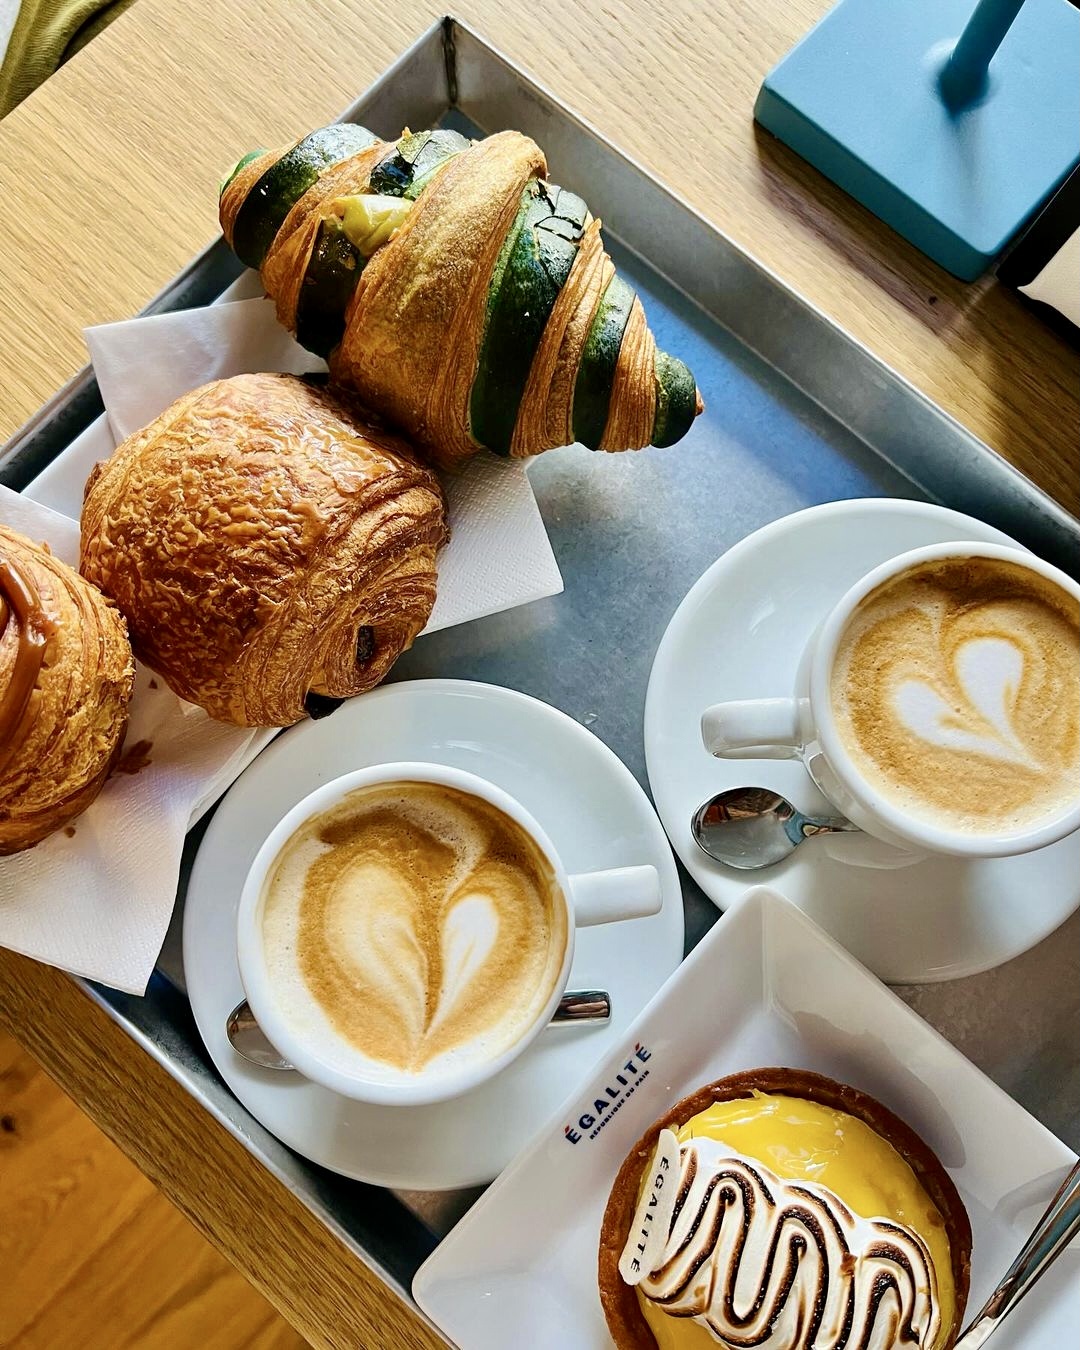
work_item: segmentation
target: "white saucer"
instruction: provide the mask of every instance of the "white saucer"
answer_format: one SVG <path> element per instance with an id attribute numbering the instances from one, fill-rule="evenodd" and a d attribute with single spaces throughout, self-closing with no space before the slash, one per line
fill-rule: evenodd
<path id="1" fill-rule="evenodd" d="M 244 1106 L 273 1134 L 306 1158 L 348 1177 L 401 1189 L 450 1189 L 489 1181 L 522 1148 L 575 1083 L 625 1035 L 625 1029 L 683 958 L 682 893 L 670 847 L 645 794 L 627 768 L 598 738 L 560 711 L 518 692 L 479 683 L 433 679 L 387 685 L 345 704 L 330 719 L 302 724 L 279 737 L 239 778 L 215 813 L 200 848 L 187 894 L 184 924 L 184 963 L 188 993 L 198 1029 L 220 1074 Z M 474 772 L 513 793 L 547 830 L 571 872 L 648 862 L 659 870 L 664 897 L 662 912 L 650 918 L 579 931 L 569 987 L 603 988 L 611 992 L 613 1016 L 607 1025 L 550 1028 L 507 1070 L 468 1096 L 429 1107 L 382 1107 L 346 1100 L 295 1075 L 257 1069 L 235 1054 L 225 1037 L 225 1017 L 243 996 L 236 958 L 235 917 L 244 876 L 263 839 L 288 809 L 320 784 L 352 769 L 388 761 L 427 759 Z"/>
<path id="2" fill-rule="evenodd" d="M 975 863 L 943 856 L 887 871 L 832 858 L 829 838 L 810 840 L 783 862 L 763 871 L 741 872 L 712 861 L 694 843 L 689 827 L 693 811 L 715 792 L 741 785 L 761 785 L 781 792 L 805 812 L 827 811 L 829 807 L 798 761 L 724 761 L 708 755 L 701 742 L 699 720 L 704 707 L 721 700 L 790 694 L 803 646 L 827 610 L 853 582 L 877 564 L 910 549 L 947 540 L 1015 542 L 983 522 L 924 502 L 871 498 L 829 504 L 794 513 L 753 533 L 723 555 L 691 589 L 669 624 L 654 660 L 645 708 L 645 749 L 653 798 L 676 852 L 706 894 L 723 910 L 739 900 L 751 886 L 765 881 L 777 887 L 882 978 L 893 983 L 939 981 L 987 970 L 1030 948 L 1065 920 L 1080 903 L 1080 833 L 1033 854 Z"/>

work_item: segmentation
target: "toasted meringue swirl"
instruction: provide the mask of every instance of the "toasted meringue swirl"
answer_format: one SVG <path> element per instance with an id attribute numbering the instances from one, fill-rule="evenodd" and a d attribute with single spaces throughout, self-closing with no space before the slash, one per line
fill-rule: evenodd
<path id="1" fill-rule="evenodd" d="M 672 1317 L 693 1319 L 725 1346 L 789 1350 L 896 1350 L 901 1346 L 935 1347 L 942 1326 L 937 1281 L 929 1250 L 917 1233 L 887 1219 L 858 1217 L 829 1189 L 811 1182 L 782 1180 L 758 1162 L 734 1153 L 720 1141 L 698 1136 L 680 1145 L 677 1190 L 666 1241 L 638 1286 L 638 1293 Z"/>

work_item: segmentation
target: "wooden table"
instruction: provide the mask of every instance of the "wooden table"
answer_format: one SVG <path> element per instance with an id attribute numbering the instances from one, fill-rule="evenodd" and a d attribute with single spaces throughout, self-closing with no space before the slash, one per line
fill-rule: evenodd
<path id="1" fill-rule="evenodd" d="M 989 281 L 966 287 L 951 279 L 751 124 L 752 98 L 765 71 L 826 8 L 826 0 L 671 1 L 662 9 L 640 0 L 613 0 L 587 9 L 572 0 L 461 0 L 456 11 L 774 270 L 1072 510 L 1076 510 L 1080 361 L 1016 299 Z M 83 326 L 129 316 L 141 308 L 217 231 L 214 188 L 223 166 L 248 147 L 279 142 L 331 119 L 442 11 L 432 0 L 232 0 L 142 0 L 0 125 L 4 249 L 0 250 L 1 442 L 86 362 Z M 88 1112 L 314 1344 L 402 1350 L 442 1343 L 64 975 L 0 951 L 0 1017 Z"/>

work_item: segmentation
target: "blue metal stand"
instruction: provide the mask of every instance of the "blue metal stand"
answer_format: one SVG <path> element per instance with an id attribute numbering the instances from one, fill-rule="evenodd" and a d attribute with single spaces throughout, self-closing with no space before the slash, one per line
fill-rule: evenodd
<path id="1" fill-rule="evenodd" d="M 939 88 L 946 103 L 954 113 L 980 100 L 988 92 L 990 63 L 1020 11 L 1025 0 L 980 0 L 966 27 L 958 39 L 939 76 Z"/>
<path id="2" fill-rule="evenodd" d="M 969 0 L 841 0 L 766 78 L 757 98 L 755 117 L 762 125 L 955 275 L 969 281 L 985 270 L 1080 160 L 1080 12 L 1067 0 L 980 0 L 973 13 Z"/>

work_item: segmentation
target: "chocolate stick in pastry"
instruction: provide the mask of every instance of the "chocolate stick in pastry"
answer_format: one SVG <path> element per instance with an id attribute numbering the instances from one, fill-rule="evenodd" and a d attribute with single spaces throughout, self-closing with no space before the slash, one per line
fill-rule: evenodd
<path id="1" fill-rule="evenodd" d="M 98 591 L 44 547 L 0 524 L 0 855 L 27 849 L 83 812 L 99 793 L 123 741 L 135 667 L 123 619 Z"/>
<path id="2" fill-rule="evenodd" d="M 245 156 L 222 187 L 219 210 L 224 235 L 243 262 L 258 268 L 281 321 L 309 348 L 329 358 L 333 379 L 358 391 L 366 403 L 400 427 L 441 467 L 456 467 L 485 447 L 501 455 L 528 456 L 578 440 L 592 449 L 614 451 L 672 444 L 684 435 L 703 406 L 693 376 L 682 362 L 658 350 L 635 291 L 619 277 L 602 244 L 599 225 L 581 197 L 546 181 L 546 158 L 532 139 L 509 130 L 474 143 L 449 130 L 406 133 L 395 143 L 382 142 L 360 127 L 340 125 L 315 131 L 292 146 Z"/>
<path id="3" fill-rule="evenodd" d="M 361 409 L 310 381 L 284 374 L 251 374 L 215 382 L 188 393 L 96 467 L 87 484 L 82 519 L 81 571 L 115 601 L 126 617 L 137 657 L 160 673 L 175 692 L 216 718 L 239 725 L 279 726 L 328 712 L 340 700 L 375 686 L 426 623 L 435 599 L 435 553 L 447 536 L 444 497 L 433 472 L 415 459 L 404 442 L 371 423 Z"/>

